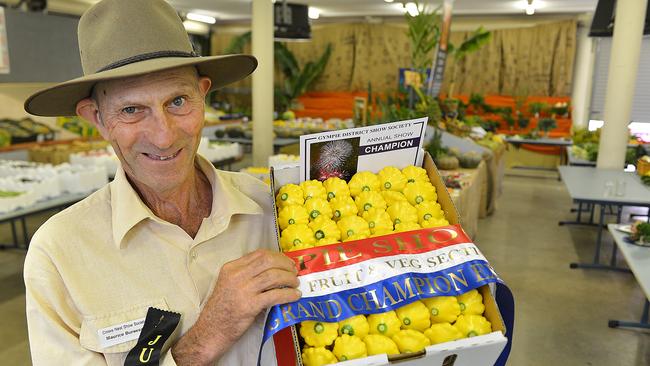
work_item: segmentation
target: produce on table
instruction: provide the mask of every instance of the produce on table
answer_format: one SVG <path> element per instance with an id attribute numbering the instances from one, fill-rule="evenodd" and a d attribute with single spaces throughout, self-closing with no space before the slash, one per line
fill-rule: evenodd
<path id="1" fill-rule="evenodd" d="M 638 221 L 632 225 L 632 231 L 631 238 L 632 240 L 650 244 L 650 223 Z"/>
<path id="2" fill-rule="evenodd" d="M 424 169 L 412 165 L 401 170 L 393 168 L 384 168 L 376 175 L 370 172 L 357 172 L 348 183 L 338 178 L 328 178 L 323 184 L 316 180 L 304 182 L 300 185 L 290 184 L 281 187 L 276 196 L 278 211 L 278 225 L 281 230 L 280 245 L 283 251 L 290 251 L 384 235 L 395 232 L 416 230 L 422 227 L 431 227 L 449 225 L 441 206 L 437 201 L 437 193 Z M 416 352 L 423 350 L 425 346 L 492 332 L 491 325 L 483 316 L 485 308 L 481 294 L 476 289 L 459 296 L 444 296 L 422 299 L 382 313 L 365 315 L 359 314 L 335 323 L 305 321 L 299 324 L 299 333 L 303 348 L 302 356 L 305 366 L 321 365 L 379 354 L 392 354 Z"/>

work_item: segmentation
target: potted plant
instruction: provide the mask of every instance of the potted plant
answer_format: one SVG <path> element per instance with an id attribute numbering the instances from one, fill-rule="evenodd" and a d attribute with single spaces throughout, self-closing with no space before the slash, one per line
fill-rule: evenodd
<path id="1" fill-rule="evenodd" d="M 553 118 L 543 118 L 541 119 L 540 119 L 537 126 L 539 130 L 543 132 L 544 137 L 548 137 L 549 131 L 557 127 L 556 120 Z"/>
<path id="2" fill-rule="evenodd" d="M 542 102 L 532 102 L 530 103 L 529 104 L 529 112 L 537 118 L 538 118 L 548 109 L 548 105 L 546 103 Z"/>

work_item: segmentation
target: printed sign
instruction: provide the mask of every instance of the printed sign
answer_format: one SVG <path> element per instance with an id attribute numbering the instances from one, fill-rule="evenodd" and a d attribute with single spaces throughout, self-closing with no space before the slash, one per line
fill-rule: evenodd
<path id="1" fill-rule="evenodd" d="M 100 344 L 102 348 L 106 348 L 130 341 L 138 339 L 140 333 L 145 321 L 145 317 L 140 319 L 137 319 L 100 329 L 97 331 Z"/>
<path id="2" fill-rule="evenodd" d="M 301 181 L 315 179 L 324 180 L 330 177 L 338 177 L 347 181 L 358 171 L 365 171 L 378 172 L 382 167 L 390 165 L 398 168 L 402 168 L 408 165 L 416 165 L 418 155 L 422 147 L 427 124 L 427 118 L 417 119 L 336 131 L 300 136 L 300 155 L 301 159 L 300 176 Z"/>

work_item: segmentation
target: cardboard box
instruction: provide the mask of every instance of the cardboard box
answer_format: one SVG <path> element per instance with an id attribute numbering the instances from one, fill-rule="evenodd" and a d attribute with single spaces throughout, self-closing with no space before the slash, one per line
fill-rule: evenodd
<path id="1" fill-rule="evenodd" d="M 422 352 L 391 356 L 379 355 L 337 363 L 337 365 L 354 366 L 364 365 L 369 366 L 389 365 L 428 366 L 490 366 L 494 364 L 507 343 L 505 335 L 506 329 L 495 300 L 490 286 L 486 285 L 478 289 L 482 296 L 486 309 L 484 315 L 491 322 L 493 332 L 485 335 L 429 346 Z M 436 188 L 438 200 L 450 225 L 461 224 L 458 213 L 430 154 L 420 150 L 417 161 L 428 173 L 432 185 Z M 282 366 L 295 364 L 302 365 L 298 332 L 295 325 L 274 335 L 274 340 L 278 365 Z M 300 184 L 300 168 L 295 166 L 277 169 L 271 168 L 271 189 L 274 198 L 282 186 L 291 183 Z M 275 213 L 276 240 L 279 248 L 280 231 L 277 224 L 277 208 L 274 201 L 273 205 Z M 381 170 L 384 166 L 377 166 L 375 173 Z"/>

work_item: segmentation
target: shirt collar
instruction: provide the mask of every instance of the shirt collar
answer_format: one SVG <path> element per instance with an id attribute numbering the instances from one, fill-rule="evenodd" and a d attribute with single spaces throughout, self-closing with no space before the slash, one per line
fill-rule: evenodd
<path id="1" fill-rule="evenodd" d="M 238 214 L 264 214 L 263 208 L 243 192 L 231 173 L 216 170 L 210 162 L 197 154 L 196 160 L 199 167 L 208 179 L 212 189 L 212 206 L 211 213 L 208 218 L 213 224 L 226 222 L 232 216 Z M 124 171 L 119 165 L 111 187 L 112 227 L 114 244 L 120 249 L 124 247 L 124 239 L 128 232 L 142 221 L 149 219 L 162 223 L 166 222 L 158 218 L 141 199 L 128 180 Z"/>

